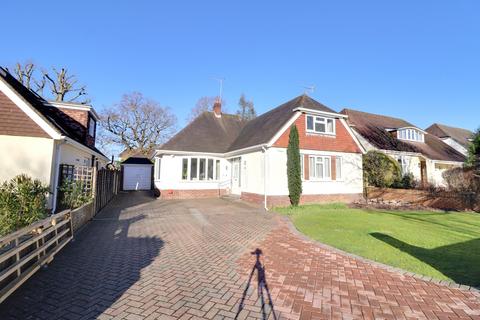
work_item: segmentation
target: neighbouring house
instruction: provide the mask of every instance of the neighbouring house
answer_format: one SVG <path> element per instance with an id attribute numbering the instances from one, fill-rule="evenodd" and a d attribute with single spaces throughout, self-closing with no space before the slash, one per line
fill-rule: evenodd
<path id="1" fill-rule="evenodd" d="M 468 153 L 468 147 L 473 137 L 474 133 L 470 130 L 448 126 L 441 124 L 435 123 L 428 127 L 425 131 L 440 138 L 444 142 L 466 156 Z"/>
<path id="2" fill-rule="evenodd" d="M 49 185 L 51 189 L 51 195 L 49 199 L 49 207 L 55 211 L 58 188 L 60 165 L 89 166 L 105 166 L 109 160 L 95 147 L 96 129 L 98 116 L 91 106 L 71 103 L 49 102 L 24 86 L 4 69 L 0 67 L 0 142 L 2 170 L 0 170 L 0 182 L 8 180 L 19 174 L 26 174 Z"/>
<path id="3" fill-rule="evenodd" d="M 365 150 L 377 150 L 386 153 L 398 161 L 401 167 L 403 175 L 409 173 L 413 174 L 414 178 L 424 185 L 431 184 L 438 186 L 444 186 L 445 184 L 442 174 L 445 170 L 455 167 L 462 166 L 465 159 L 464 155 L 454 149 L 437 137 L 423 130 L 404 120 L 383 115 L 373 114 L 355 110 L 345 109 L 340 112 L 348 117 L 347 121 Z"/>
<path id="4" fill-rule="evenodd" d="M 287 148 L 290 129 L 293 124 L 298 127 L 302 162 L 303 193 L 301 197 L 301 203 L 313 202 L 350 201 L 361 198 L 363 189 L 362 156 L 362 148 L 346 121 L 346 115 L 338 113 L 306 95 L 302 95 L 271 110 L 247 122 L 234 115 L 221 113 L 221 105 L 218 101 L 214 104 L 213 112 L 205 112 L 195 119 L 182 130 L 155 152 L 155 162 L 154 179 L 156 188 L 160 190 L 162 199 L 183 198 L 215 197 L 227 194 L 237 195 L 243 199 L 269 207 L 289 204 L 287 172 Z"/>

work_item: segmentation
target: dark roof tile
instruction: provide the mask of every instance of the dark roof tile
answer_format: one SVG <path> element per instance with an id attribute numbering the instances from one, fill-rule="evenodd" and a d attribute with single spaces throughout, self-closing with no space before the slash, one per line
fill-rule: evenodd
<path id="1" fill-rule="evenodd" d="M 458 143 L 465 147 L 467 147 L 470 141 L 468 140 L 473 137 L 474 133 L 471 131 L 466 129 L 453 127 L 441 124 L 435 123 L 428 127 L 425 131 L 440 138 L 445 138 L 450 137 Z"/>

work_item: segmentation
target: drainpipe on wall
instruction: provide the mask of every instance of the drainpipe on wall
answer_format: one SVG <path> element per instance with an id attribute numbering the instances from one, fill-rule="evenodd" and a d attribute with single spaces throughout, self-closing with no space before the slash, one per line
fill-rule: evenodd
<path id="1" fill-rule="evenodd" d="M 67 142 L 64 140 L 60 140 L 60 142 L 56 145 L 55 149 L 54 172 L 53 191 L 53 195 L 52 212 L 54 213 L 56 209 L 57 204 L 58 190 L 58 183 L 60 171 L 60 155 L 61 145 L 65 144 Z"/>
<path id="2" fill-rule="evenodd" d="M 264 153 L 264 207 L 265 211 L 269 211 L 267 204 L 267 149 L 264 145 L 262 148 L 262 149 Z"/>

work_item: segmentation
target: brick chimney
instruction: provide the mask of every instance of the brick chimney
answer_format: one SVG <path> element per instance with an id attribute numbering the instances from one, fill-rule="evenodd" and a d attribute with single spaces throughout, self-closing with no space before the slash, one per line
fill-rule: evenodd
<path id="1" fill-rule="evenodd" d="M 216 117 L 219 118 L 221 117 L 221 100 L 218 98 L 217 98 L 214 103 L 213 107 L 213 111 Z"/>
<path id="2" fill-rule="evenodd" d="M 87 105 L 71 103 L 55 102 L 50 102 L 50 104 L 60 110 L 63 114 L 62 118 L 63 122 L 67 125 L 76 136 L 87 145 L 91 147 L 95 147 L 96 123 L 98 119 L 94 110 L 91 106 Z M 92 130 L 89 129 L 90 125 L 94 126 Z M 93 136 L 89 133 L 93 131 Z"/>

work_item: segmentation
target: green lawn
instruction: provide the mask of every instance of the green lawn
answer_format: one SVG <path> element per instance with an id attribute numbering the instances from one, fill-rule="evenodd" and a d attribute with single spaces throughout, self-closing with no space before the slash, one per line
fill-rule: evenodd
<path id="1" fill-rule="evenodd" d="M 472 213 L 417 211 L 404 211 L 353 209 L 341 204 L 331 204 L 329 205 L 308 205 L 295 208 L 275 208 L 277 212 L 290 216 L 298 230 L 310 237 L 321 242 L 358 255 L 393 266 L 439 279 L 449 279 L 458 283 L 480 287 L 480 215 Z"/>

